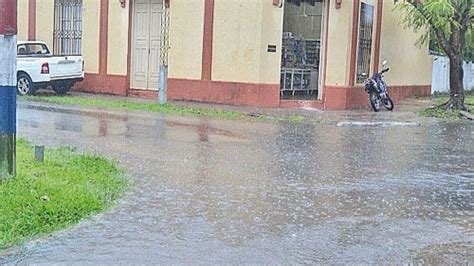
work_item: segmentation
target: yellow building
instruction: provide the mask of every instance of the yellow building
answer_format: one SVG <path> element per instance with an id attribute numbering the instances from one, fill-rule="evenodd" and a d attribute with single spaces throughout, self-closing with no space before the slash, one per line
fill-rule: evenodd
<path id="1" fill-rule="evenodd" d="M 388 60 L 391 71 L 385 76 L 394 101 L 414 95 L 429 95 L 431 84 L 432 60 L 426 47 L 416 47 L 415 43 L 419 35 L 399 25 L 400 15 L 393 0 L 158 0 L 18 0 L 18 15 L 19 39 L 46 41 L 56 54 L 83 54 L 85 61 L 86 80 L 76 85 L 75 90 L 99 93 L 153 97 L 157 95 L 162 36 L 169 36 L 168 60 L 169 64 L 168 99 L 269 107 L 310 106 L 331 109 L 344 109 L 367 106 L 367 96 L 363 88 L 363 80 L 380 68 L 381 61 Z M 162 26 L 163 8 L 169 8 L 169 26 Z"/>

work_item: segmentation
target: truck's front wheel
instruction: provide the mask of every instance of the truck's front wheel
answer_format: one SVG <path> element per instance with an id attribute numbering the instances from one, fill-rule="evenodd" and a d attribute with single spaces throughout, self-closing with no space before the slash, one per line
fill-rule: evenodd
<path id="1" fill-rule="evenodd" d="M 67 83 L 57 83 L 52 86 L 53 91 L 57 94 L 60 95 L 64 95 L 68 93 L 72 86 L 71 84 Z"/>
<path id="2" fill-rule="evenodd" d="M 23 73 L 19 73 L 17 77 L 17 91 L 19 95 L 30 95 L 34 94 L 34 87 L 33 83 L 31 79 L 27 74 Z"/>

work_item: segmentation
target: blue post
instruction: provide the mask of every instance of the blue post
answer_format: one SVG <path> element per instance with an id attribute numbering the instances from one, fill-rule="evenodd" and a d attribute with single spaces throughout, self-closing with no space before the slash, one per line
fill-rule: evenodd
<path id="1" fill-rule="evenodd" d="M 16 165 L 15 159 L 16 153 L 16 48 L 17 20 L 17 0 L 0 0 L 0 180 L 6 177 L 15 175 Z"/>

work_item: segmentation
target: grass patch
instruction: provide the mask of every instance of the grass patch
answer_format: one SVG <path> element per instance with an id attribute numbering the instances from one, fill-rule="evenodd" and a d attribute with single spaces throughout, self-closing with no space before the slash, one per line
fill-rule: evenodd
<path id="1" fill-rule="evenodd" d="M 107 109 L 117 109 L 137 111 L 142 111 L 158 113 L 166 113 L 191 116 L 204 116 L 228 119 L 251 119 L 263 121 L 281 121 L 293 123 L 302 123 L 306 121 L 305 117 L 298 115 L 283 115 L 274 117 L 258 114 L 224 110 L 211 108 L 199 108 L 180 106 L 168 103 L 163 105 L 153 102 L 143 102 L 124 99 L 111 99 L 96 97 L 86 97 L 73 95 L 61 96 L 47 95 L 49 96 L 23 96 L 20 98 L 28 101 L 32 101 L 56 104 L 78 106 L 93 107 Z"/>
<path id="2" fill-rule="evenodd" d="M 457 111 L 447 110 L 440 108 L 431 108 L 427 109 L 424 109 L 420 111 L 421 116 L 432 117 L 448 120 L 456 120 L 461 118 L 461 114 Z"/>
<path id="3" fill-rule="evenodd" d="M 463 118 L 459 112 L 459 111 L 446 110 L 442 108 L 428 108 L 420 111 L 420 113 L 422 116 L 439 118 L 447 120 L 455 120 Z M 470 93 L 469 93 L 465 95 L 465 105 L 468 109 L 471 113 L 474 108 L 474 94 Z M 449 96 L 445 95 L 439 95 L 435 97 L 435 105 L 440 105 L 448 101 L 449 100 Z"/>
<path id="4" fill-rule="evenodd" d="M 294 123 L 303 123 L 305 121 L 305 117 L 298 115 L 289 115 L 286 120 L 289 122 Z"/>
<path id="5" fill-rule="evenodd" d="M 148 102 L 140 102 L 128 100 L 116 99 L 110 99 L 74 96 L 25 96 L 21 98 L 28 100 L 49 103 L 68 105 L 73 105 L 95 107 L 107 109 L 119 109 L 154 112 L 161 113 L 171 113 L 183 115 L 192 115 L 216 117 L 222 118 L 233 119 L 243 118 L 246 117 L 246 113 L 221 110 L 217 109 L 197 108 L 178 106 L 171 104 L 166 104 L 162 105 L 158 103 Z"/>
<path id="6" fill-rule="evenodd" d="M 75 224 L 84 218 L 107 209 L 124 191 L 128 182 L 123 178 L 123 174 L 116 164 L 100 156 L 78 154 L 71 148 L 45 149 L 45 162 L 41 163 L 34 161 L 34 148 L 24 140 L 18 140 L 17 145 L 17 166 L 18 172 L 16 178 L 0 180 L 0 250 L 22 242 L 36 236 L 40 236 Z"/>

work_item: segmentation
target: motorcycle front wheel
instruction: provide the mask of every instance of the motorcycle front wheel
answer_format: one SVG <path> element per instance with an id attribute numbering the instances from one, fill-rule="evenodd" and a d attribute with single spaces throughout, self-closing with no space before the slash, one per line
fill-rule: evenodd
<path id="1" fill-rule="evenodd" d="M 385 108 L 389 111 L 393 111 L 394 107 L 393 101 L 391 99 L 388 94 L 387 94 L 384 100 L 383 99 Z"/>
<path id="2" fill-rule="evenodd" d="M 371 93 L 369 97 L 369 101 L 373 111 L 376 112 L 378 112 L 380 109 L 380 101 L 375 93 Z"/>

